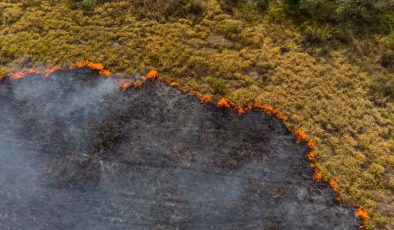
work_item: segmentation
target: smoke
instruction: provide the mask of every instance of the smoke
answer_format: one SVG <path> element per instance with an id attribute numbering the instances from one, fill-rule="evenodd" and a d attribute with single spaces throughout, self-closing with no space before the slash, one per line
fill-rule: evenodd
<path id="1" fill-rule="evenodd" d="M 46 78 L 28 77 L 15 81 L 0 81 L 0 129 L 0 192 L 0 229 L 263 229 L 267 228 L 300 229 L 308 228 L 329 229 L 349 229 L 358 227 L 352 210 L 336 203 L 334 194 L 328 186 L 318 185 L 311 179 L 313 173 L 307 166 L 305 155 L 307 147 L 294 142 L 295 136 L 287 131 L 280 121 L 255 111 L 239 116 L 225 109 L 219 109 L 212 105 L 201 104 L 198 99 L 183 94 L 177 90 L 159 82 L 146 82 L 143 88 L 131 88 L 125 92 L 117 90 L 111 79 L 98 78 L 97 73 L 83 69 L 68 71 L 61 71 Z"/>

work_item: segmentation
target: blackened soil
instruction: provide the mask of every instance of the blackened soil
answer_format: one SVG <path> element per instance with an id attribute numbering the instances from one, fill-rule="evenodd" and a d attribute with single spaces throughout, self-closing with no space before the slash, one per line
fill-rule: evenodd
<path id="1" fill-rule="evenodd" d="M 131 89 L 125 92 L 117 90 L 112 80 L 100 78 L 93 72 L 83 69 L 70 71 L 61 71 L 44 79 L 40 76 L 28 76 L 20 80 L 10 81 L 5 77 L 0 84 L 0 229 L 335 229 L 358 229 L 358 224 L 353 209 L 338 203 L 333 192 L 328 186 L 316 183 L 311 179 L 313 173 L 305 156 L 308 151 L 307 146 L 294 143 L 295 136 L 287 131 L 282 123 L 255 110 L 242 116 L 229 111 L 202 104 L 195 98 L 183 94 L 176 89 L 159 82 L 147 82 L 141 89 Z"/>

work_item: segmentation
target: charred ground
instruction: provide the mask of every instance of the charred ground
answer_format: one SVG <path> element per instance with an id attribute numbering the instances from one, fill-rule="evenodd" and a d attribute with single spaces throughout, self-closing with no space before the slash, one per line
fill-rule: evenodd
<path id="1" fill-rule="evenodd" d="M 252 111 L 240 116 L 233 112 L 210 105 L 201 104 L 197 98 L 183 94 L 179 90 L 158 81 L 147 81 L 142 88 L 131 88 L 124 92 L 117 89 L 112 79 L 101 78 L 94 72 L 84 69 L 56 72 L 45 79 L 33 75 L 14 81 L 4 78 L 0 84 L 0 129 L 0 194 L 0 228 L 5 229 L 130 229 L 149 229 L 153 228 L 176 229 L 358 229 L 358 224 L 353 209 L 339 204 L 329 186 L 315 183 L 311 178 L 313 173 L 305 156 L 308 151 L 306 146 L 294 142 L 295 136 L 276 118 L 266 116 L 258 111 Z"/>

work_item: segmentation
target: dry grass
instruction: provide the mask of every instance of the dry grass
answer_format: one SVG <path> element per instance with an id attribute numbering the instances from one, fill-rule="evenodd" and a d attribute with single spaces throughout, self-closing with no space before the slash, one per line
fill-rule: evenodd
<path id="1" fill-rule="evenodd" d="M 224 95 L 239 104 L 262 102 L 278 108 L 291 118 L 287 121 L 289 126 L 306 130 L 316 143 L 315 155 L 323 171 L 323 176 L 335 179 L 341 200 L 353 205 L 360 205 L 369 212 L 370 228 L 394 228 L 394 178 L 394 137 L 393 133 L 394 111 L 393 103 L 379 95 L 371 94 L 370 88 L 373 83 L 373 73 L 393 78 L 394 74 L 379 66 L 376 51 L 371 48 L 362 50 L 361 54 L 348 55 L 351 47 L 344 46 L 336 49 L 323 56 L 307 54 L 301 43 L 303 38 L 290 23 L 274 24 L 266 19 L 250 22 L 224 14 L 216 0 L 206 1 L 204 18 L 197 22 L 186 19 L 179 19 L 164 23 L 154 20 L 138 18 L 128 1 L 120 0 L 98 5 L 94 11 L 87 13 L 81 10 L 71 10 L 66 4 L 53 1 L 29 1 L 28 5 L 22 1 L 10 1 L 0 0 L 0 72 L 11 72 L 30 67 L 46 68 L 58 65 L 67 65 L 77 60 L 89 60 L 102 63 L 114 72 L 131 74 L 153 68 L 171 77 L 183 85 L 217 98 Z M 367 42 L 380 45 L 377 38 Z M 220 90 L 217 85 L 208 82 L 220 82 Z"/>

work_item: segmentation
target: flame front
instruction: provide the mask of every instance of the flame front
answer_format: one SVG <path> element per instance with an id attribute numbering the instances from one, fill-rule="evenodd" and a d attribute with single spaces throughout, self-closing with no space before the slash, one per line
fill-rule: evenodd
<path id="1" fill-rule="evenodd" d="M 88 61 L 77 61 L 76 64 L 77 67 L 80 68 L 86 67 L 92 70 L 98 71 L 100 75 L 107 77 L 109 77 L 111 73 L 110 72 L 110 71 L 104 68 L 103 64 L 99 63 L 95 63 Z"/>

